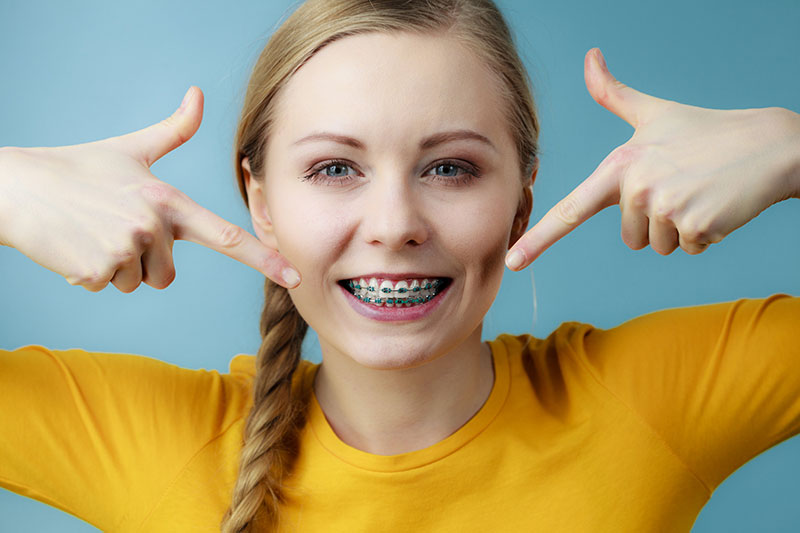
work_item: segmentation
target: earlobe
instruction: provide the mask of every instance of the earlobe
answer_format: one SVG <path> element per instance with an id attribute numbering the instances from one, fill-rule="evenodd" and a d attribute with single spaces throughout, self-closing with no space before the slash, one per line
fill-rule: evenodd
<path id="1" fill-rule="evenodd" d="M 263 181 L 252 176 L 248 158 L 246 157 L 242 159 L 241 164 L 245 186 L 248 197 L 248 205 L 254 230 L 259 239 L 268 246 L 277 249 L 277 243 L 271 219 L 266 201 L 266 197 L 263 185 Z"/>

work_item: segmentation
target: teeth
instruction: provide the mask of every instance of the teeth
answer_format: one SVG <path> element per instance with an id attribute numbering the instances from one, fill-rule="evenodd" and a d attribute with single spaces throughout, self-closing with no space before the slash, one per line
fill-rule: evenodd
<path id="1" fill-rule="evenodd" d="M 393 301 L 395 297 L 392 292 L 393 286 L 392 282 L 388 280 L 384 280 L 379 287 L 379 292 L 378 297 L 383 299 L 384 303 L 387 307 L 393 307 L 394 305 Z"/>
<path id="2" fill-rule="evenodd" d="M 439 291 L 440 280 L 435 278 L 413 279 L 410 283 L 406 280 L 394 282 L 390 280 L 383 280 L 379 284 L 377 278 L 352 278 L 349 283 L 351 289 L 354 295 L 363 302 L 378 306 L 396 307 L 409 307 L 426 303 L 432 299 Z"/>
<path id="3" fill-rule="evenodd" d="M 408 283 L 405 281 L 400 281 L 395 285 L 394 290 L 398 295 L 400 299 L 406 300 L 408 295 Z M 405 307 L 409 307 L 413 304 L 406 303 L 404 304 L 396 304 L 394 305 Z"/>

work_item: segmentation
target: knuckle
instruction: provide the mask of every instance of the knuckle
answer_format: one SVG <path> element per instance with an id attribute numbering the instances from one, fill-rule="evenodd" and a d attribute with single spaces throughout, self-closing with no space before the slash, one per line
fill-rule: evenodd
<path id="1" fill-rule="evenodd" d="M 240 245 L 244 239 L 244 231 L 238 226 L 231 224 L 226 224 L 222 229 L 220 233 L 220 242 L 223 247 L 228 248 L 232 248 Z"/>
<path id="2" fill-rule="evenodd" d="M 690 242 L 685 239 L 682 235 L 680 238 L 680 247 L 687 253 L 691 255 L 696 255 L 706 250 L 708 245 L 706 244 L 699 244 Z"/>
<path id="3" fill-rule="evenodd" d="M 672 221 L 676 211 L 676 206 L 671 196 L 663 192 L 661 192 L 653 195 L 651 203 L 651 212 L 653 217 L 657 220 L 663 222 L 667 222 Z"/>
<path id="4" fill-rule="evenodd" d="M 708 242 L 708 238 L 710 233 L 709 226 L 707 222 L 695 219 L 691 219 L 684 224 L 680 229 L 680 233 L 683 239 L 690 245 L 696 244 L 700 244 Z"/>
<path id="5" fill-rule="evenodd" d="M 626 167 L 636 159 L 641 151 L 641 148 L 632 144 L 623 144 L 612 151 L 607 158 L 608 163 L 620 167 Z"/>
<path id="6" fill-rule="evenodd" d="M 159 224 L 152 220 L 142 220 L 133 226 L 132 235 L 134 242 L 146 248 L 151 246 L 155 241 L 156 235 L 160 229 Z"/>
<path id="7" fill-rule="evenodd" d="M 87 270 L 72 276 L 72 281 L 69 282 L 74 285 L 83 285 L 81 286 L 91 285 L 99 281 L 99 274 L 95 271 Z"/>
<path id="8" fill-rule="evenodd" d="M 69 282 L 73 285 L 79 285 L 92 292 L 99 292 L 109 284 L 109 276 L 105 276 L 97 270 L 91 269 L 78 275 L 74 276 L 72 281 Z"/>
<path id="9" fill-rule="evenodd" d="M 168 213 L 175 209 L 178 198 L 177 190 L 173 187 L 161 181 L 154 180 L 141 186 L 140 193 L 151 207 L 155 208 L 156 212 L 160 212 Z"/>
<path id="10" fill-rule="evenodd" d="M 182 144 L 188 140 L 189 138 L 183 130 L 180 123 L 175 115 L 172 115 L 161 121 L 161 125 L 167 130 L 167 134 L 170 144 L 176 146 Z"/>
<path id="11" fill-rule="evenodd" d="M 641 210 L 646 210 L 650 202 L 651 190 L 650 185 L 640 180 L 635 180 L 630 186 L 629 198 L 628 202 L 635 208 Z"/>
<path id="12" fill-rule="evenodd" d="M 135 260 L 138 259 L 139 255 L 137 251 L 128 246 L 120 247 L 114 250 L 111 255 L 113 259 L 113 262 L 117 265 L 126 265 L 131 263 Z"/>
<path id="13" fill-rule="evenodd" d="M 581 215 L 580 208 L 577 201 L 569 195 L 557 204 L 555 212 L 556 216 L 563 222 L 569 226 L 572 226 L 578 224 Z"/>

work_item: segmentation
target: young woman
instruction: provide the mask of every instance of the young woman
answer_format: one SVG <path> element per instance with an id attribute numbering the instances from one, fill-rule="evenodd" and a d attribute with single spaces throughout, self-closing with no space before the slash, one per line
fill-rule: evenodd
<path id="1" fill-rule="evenodd" d="M 800 299 L 788 295 L 661 311 L 608 330 L 567 322 L 545 339 L 505 336 L 481 343 L 482 321 L 497 292 L 504 268 L 524 269 L 549 246 L 606 206 L 621 206 L 623 240 L 631 247 L 698 254 L 779 201 L 800 196 L 800 117 L 784 108 L 720 112 L 663 101 L 623 86 L 610 75 L 598 49 L 586 54 L 586 84 L 595 100 L 637 128 L 631 140 L 610 154 L 592 175 L 527 232 L 537 168 L 538 122 L 526 76 L 499 11 L 488 0 L 397 2 L 322 0 L 306 2 L 273 34 L 252 73 L 236 137 L 236 170 L 257 238 L 201 208 L 147 171 L 152 163 L 190 138 L 200 125 L 204 95 L 192 87 L 174 116 L 144 130 L 94 143 L 51 149 L 6 148 L 0 151 L 0 241 L 92 292 L 112 285 L 130 293 L 142 283 L 164 289 L 175 279 L 171 250 L 175 238 L 197 242 L 248 264 L 267 275 L 261 326 L 263 341 L 256 357 L 235 357 L 229 375 L 183 369 L 138 356 L 50 350 L 37 345 L 0 353 L 2 396 L 1 486 L 61 507 L 109 531 L 497 531 L 686 531 L 720 481 L 759 452 L 800 432 L 800 350 L 797 339 Z M 318 333 L 324 359 L 320 366 L 301 360 L 300 344 L 309 325 Z M 77 494 L 68 487 L 73 479 L 94 480 L 93 490 Z"/>

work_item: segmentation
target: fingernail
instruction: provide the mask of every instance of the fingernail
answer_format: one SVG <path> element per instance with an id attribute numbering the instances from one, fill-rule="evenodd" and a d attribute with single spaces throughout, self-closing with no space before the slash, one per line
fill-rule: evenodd
<path id="1" fill-rule="evenodd" d="M 187 91 L 185 95 L 179 108 L 179 110 L 183 110 L 187 105 L 191 99 L 191 96 L 193 93 L 191 86 Z"/>
<path id="2" fill-rule="evenodd" d="M 521 250 L 515 249 L 508 254 L 506 258 L 506 264 L 509 269 L 515 270 L 521 267 L 524 262 L 525 258 L 524 254 Z"/>
<path id="3" fill-rule="evenodd" d="M 300 277 L 298 272 L 291 268 L 288 267 L 283 269 L 281 274 L 284 281 L 288 286 L 288 288 L 293 288 L 300 283 Z"/>
<path id="4" fill-rule="evenodd" d="M 598 48 L 597 55 L 596 53 L 599 65 L 600 64 L 603 69 L 607 71 L 608 69 L 606 62 L 602 53 Z"/>

